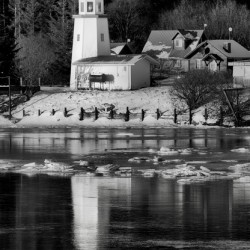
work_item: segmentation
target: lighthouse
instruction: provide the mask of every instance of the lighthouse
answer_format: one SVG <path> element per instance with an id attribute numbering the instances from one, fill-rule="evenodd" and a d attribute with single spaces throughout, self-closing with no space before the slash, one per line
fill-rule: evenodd
<path id="1" fill-rule="evenodd" d="M 71 89 L 75 89 L 76 73 L 76 66 L 72 64 L 78 60 L 88 58 L 102 56 L 106 56 L 110 55 L 110 41 L 108 23 L 108 19 L 106 15 L 104 15 L 104 0 L 79 0 L 79 14 L 73 16 L 74 20 L 73 46 L 72 51 L 71 76 L 70 83 Z"/>

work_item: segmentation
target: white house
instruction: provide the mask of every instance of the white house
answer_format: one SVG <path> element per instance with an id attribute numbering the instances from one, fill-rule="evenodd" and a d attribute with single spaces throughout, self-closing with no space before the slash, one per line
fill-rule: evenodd
<path id="1" fill-rule="evenodd" d="M 245 60 L 247 61 L 240 61 L 230 62 L 229 65 L 233 67 L 233 75 L 235 87 L 250 87 L 250 60 Z"/>
<path id="2" fill-rule="evenodd" d="M 107 16 L 104 13 L 104 0 L 79 0 L 79 15 L 74 16 L 74 31 L 72 55 L 70 88 L 73 90 L 77 90 L 83 88 L 92 88 L 115 90 L 132 90 L 150 86 L 151 80 L 151 65 L 158 65 L 157 61 L 147 55 L 118 55 L 111 55 L 108 22 Z"/>
<path id="3" fill-rule="evenodd" d="M 76 66 L 76 77 L 77 79 L 75 89 L 80 89 L 85 88 L 92 89 L 115 90 L 133 90 L 145 87 L 149 87 L 151 83 L 151 65 L 158 65 L 158 62 L 149 56 L 145 55 L 122 55 L 118 56 L 102 56 L 83 59 L 77 61 L 73 64 Z"/>

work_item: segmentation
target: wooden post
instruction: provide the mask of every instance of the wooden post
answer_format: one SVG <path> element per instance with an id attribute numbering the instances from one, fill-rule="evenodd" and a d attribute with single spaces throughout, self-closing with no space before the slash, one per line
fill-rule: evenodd
<path id="1" fill-rule="evenodd" d="M 68 117 L 67 116 L 68 113 L 67 108 L 64 108 L 64 117 Z"/>
<path id="2" fill-rule="evenodd" d="M 159 120 L 161 116 L 160 111 L 158 108 L 156 112 L 157 116 L 157 120 Z"/>
<path id="3" fill-rule="evenodd" d="M 178 110 L 174 109 L 174 123 L 177 124 L 177 111 Z"/>
<path id="4" fill-rule="evenodd" d="M 52 116 L 54 116 L 56 112 L 54 111 L 56 110 L 52 109 Z"/>
<path id="5" fill-rule="evenodd" d="M 9 120 L 11 120 L 11 115 L 12 117 L 11 112 L 11 104 L 12 106 L 11 99 L 11 85 L 10 76 L 8 76 L 9 91 Z"/>
<path id="6" fill-rule="evenodd" d="M 20 85 L 22 88 L 23 84 L 23 80 L 21 76 L 20 78 Z"/>
<path id="7" fill-rule="evenodd" d="M 84 115 L 85 111 L 82 107 L 80 113 L 80 121 L 84 120 Z"/>
<path id="8" fill-rule="evenodd" d="M 192 111 L 193 110 L 189 109 L 189 123 L 191 126 L 192 122 Z"/>
<path id="9" fill-rule="evenodd" d="M 99 114 L 97 107 L 95 107 L 95 120 L 99 119 L 98 118 L 98 114 Z"/>
<path id="10" fill-rule="evenodd" d="M 114 119 L 114 112 L 112 108 L 110 111 L 109 117 L 110 115 L 110 119 Z"/>
<path id="11" fill-rule="evenodd" d="M 41 85 L 41 78 L 39 76 L 38 80 L 39 88 Z"/>
<path id="12" fill-rule="evenodd" d="M 25 117 L 25 110 L 23 110 L 23 117 Z"/>
<path id="13" fill-rule="evenodd" d="M 220 107 L 220 114 L 219 125 L 222 126 L 223 126 L 224 118 L 223 109 L 224 108 Z"/>
<path id="14" fill-rule="evenodd" d="M 38 116 L 42 115 L 41 114 L 40 108 L 38 111 Z"/>
<path id="15" fill-rule="evenodd" d="M 125 121 L 128 122 L 130 118 L 130 112 L 128 106 L 126 109 L 125 117 Z"/>
<path id="16" fill-rule="evenodd" d="M 145 112 L 142 108 L 141 114 L 141 118 L 143 122 L 145 117 Z"/>
<path id="17" fill-rule="evenodd" d="M 205 108 L 205 112 L 204 116 L 205 120 L 205 124 L 207 124 L 208 117 L 208 113 L 207 108 Z"/>

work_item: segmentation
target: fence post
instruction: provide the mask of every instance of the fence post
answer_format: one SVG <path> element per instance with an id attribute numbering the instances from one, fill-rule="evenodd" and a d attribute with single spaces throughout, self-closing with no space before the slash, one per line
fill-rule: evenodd
<path id="1" fill-rule="evenodd" d="M 128 122 L 130 118 L 130 112 L 128 106 L 126 109 L 125 117 L 125 121 Z"/>
<path id="2" fill-rule="evenodd" d="M 40 108 L 38 111 L 38 116 L 42 115 L 41 114 Z"/>
<path id="3" fill-rule="evenodd" d="M 159 120 L 161 116 L 160 111 L 158 108 L 156 112 L 157 116 L 157 120 Z"/>
<path id="4" fill-rule="evenodd" d="M 142 108 L 141 114 L 141 118 L 143 122 L 145 117 L 145 112 Z"/>
<path id="5" fill-rule="evenodd" d="M 95 107 L 95 120 L 99 119 L 98 118 L 98 114 L 99 114 L 97 107 Z"/>
<path id="6" fill-rule="evenodd" d="M 67 116 L 68 113 L 67 108 L 64 108 L 64 117 L 68 117 Z"/>
<path id="7" fill-rule="evenodd" d="M 81 107 L 80 116 L 80 121 L 84 120 L 84 114 L 85 110 L 82 108 Z"/>
<path id="8" fill-rule="evenodd" d="M 221 105 L 220 107 L 220 114 L 219 125 L 222 126 L 223 126 L 224 118 L 223 109 Z"/>
<path id="9" fill-rule="evenodd" d="M 174 123 L 177 124 L 177 111 L 175 107 L 174 112 Z"/>
<path id="10" fill-rule="evenodd" d="M 189 123 L 191 126 L 192 122 L 192 111 L 193 110 L 189 109 Z"/>
<path id="11" fill-rule="evenodd" d="M 205 112 L 204 116 L 205 120 L 205 124 L 207 124 L 208 117 L 208 113 L 207 108 L 205 108 Z"/>
<path id="12" fill-rule="evenodd" d="M 39 88 L 41 85 L 41 78 L 39 76 L 38 80 Z"/>
<path id="13" fill-rule="evenodd" d="M 114 112 L 112 108 L 110 111 L 109 117 L 110 115 L 110 119 L 114 119 Z"/>
<path id="14" fill-rule="evenodd" d="M 53 108 L 52 110 L 52 116 L 56 115 L 55 114 L 55 110 Z"/>
<path id="15" fill-rule="evenodd" d="M 23 117 L 25 117 L 25 110 L 23 110 Z"/>

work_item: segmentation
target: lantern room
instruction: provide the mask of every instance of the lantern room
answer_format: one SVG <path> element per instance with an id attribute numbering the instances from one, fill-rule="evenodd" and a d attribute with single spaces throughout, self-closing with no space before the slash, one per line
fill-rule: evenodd
<path id="1" fill-rule="evenodd" d="M 95 15 L 104 14 L 104 1 L 102 0 L 79 0 L 79 14 L 82 15 Z"/>

